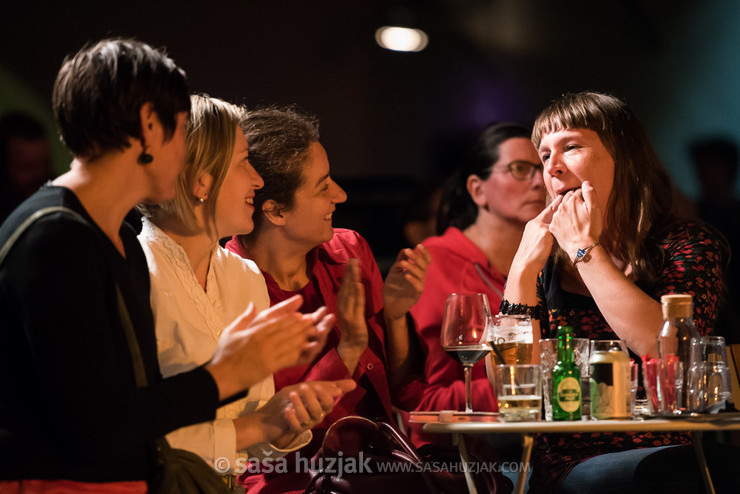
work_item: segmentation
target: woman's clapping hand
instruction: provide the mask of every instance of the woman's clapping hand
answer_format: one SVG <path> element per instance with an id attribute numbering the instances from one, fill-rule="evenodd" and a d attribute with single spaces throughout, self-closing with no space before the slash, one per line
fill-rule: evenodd
<path id="1" fill-rule="evenodd" d="M 311 314 L 302 314 L 297 311 L 302 303 L 302 297 L 295 296 L 257 314 L 252 304 L 230 325 L 222 333 L 218 346 L 206 368 L 212 375 L 218 386 L 220 399 L 225 399 L 259 382 L 269 375 L 283 368 L 311 362 L 324 345 L 327 335 L 333 324 L 334 316 L 326 314 L 326 309 L 322 308 Z"/>
<path id="2" fill-rule="evenodd" d="M 354 389 L 356 385 L 354 381 L 347 379 L 335 381 L 311 381 L 288 386 L 280 390 L 262 407 L 250 414 L 235 420 L 238 436 L 241 432 L 242 427 L 247 434 L 253 434 L 252 441 L 271 443 L 279 448 L 285 448 L 301 433 L 318 425 L 332 410 L 335 402 L 343 394 Z"/>
<path id="3" fill-rule="evenodd" d="M 391 267 L 385 280 L 383 288 L 384 308 L 385 316 L 390 319 L 398 319 L 406 316 L 406 314 L 422 295 L 427 268 L 431 262 L 431 256 L 429 252 L 423 245 L 419 244 L 414 249 L 406 248 L 400 251 L 395 262 Z"/>
<path id="4" fill-rule="evenodd" d="M 354 370 L 361 355 L 368 346 L 368 331 L 365 313 L 365 291 L 361 279 L 359 259 L 350 259 L 346 266 L 344 275 L 337 296 L 337 316 L 340 333 L 340 340 L 337 347 L 337 351 L 351 374 Z"/>

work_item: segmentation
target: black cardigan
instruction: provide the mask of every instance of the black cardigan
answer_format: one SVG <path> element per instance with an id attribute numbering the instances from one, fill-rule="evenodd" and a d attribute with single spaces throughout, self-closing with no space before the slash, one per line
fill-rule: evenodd
<path id="1" fill-rule="evenodd" d="M 0 270 L 0 479 L 59 478 L 93 482 L 147 480 L 153 471 L 153 439 L 181 426 L 214 419 L 219 390 L 208 372 L 201 368 L 163 380 L 159 371 L 153 318 L 149 302 L 149 275 L 145 258 L 133 231 L 125 223 L 121 230 L 127 258 L 123 258 L 86 212 L 75 195 L 67 188 L 45 186 L 16 210 L 0 228 L 0 246 L 4 243 L 19 224 L 34 211 L 46 206 L 63 205 L 80 213 L 88 221 L 84 223 L 66 213 L 53 213 L 37 221 L 16 243 Z M 131 358 L 117 309 L 115 283 L 120 287 L 138 337 L 150 387 L 137 389 L 134 382 Z"/>

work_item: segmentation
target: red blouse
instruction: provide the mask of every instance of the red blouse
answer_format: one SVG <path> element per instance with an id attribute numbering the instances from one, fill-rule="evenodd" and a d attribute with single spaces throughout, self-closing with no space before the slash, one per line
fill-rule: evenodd
<path id="1" fill-rule="evenodd" d="M 393 406 L 403 410 L 412 410 L 419 402 L 424 385 L 420 375 L 408 375 L 396 389 L 390 389 L 386 369 L 386 330 L 383 315 L 383 280 L 368 244 L 357 232 L 344 229 L 335 229 L 333 239 L 308 252 L 307 259 L 313 276 L 312 282 L 301 290 L 305 298 L 303 310 L 312 311 L 324 304 L 330 313 L 337 313 L 337 294 L 347 262 L 352 257 L 360 260 L 361 279 L 365 289 L 366 299 L 365 309 L 369 335 L 368 347 L 362 355 L 353 376 L 350 374 L 336 350 L 340 334 L 337 325 L 329 336 L 324 349 L 311 364 L 281 370 L 274 375 L 276 391 L 288 385 L 306 381 L 343 379 L 350 378 L 356 381 L 357 387 L 340 398 L 322 423 L 313 429 L 314 438 L 311 444 L 298 451 L 302 458 L 310 457 L 316 453 L 329 426 L 341 417 L 352 415 L 360 415 L 375 420 L 379 418 L 394 424 Z M 256 485 L 254 479 L 245 479 L 255 492 L 283 492 L 287 490 L 303 489 L 308 481 L 308 476 L 287 475 L 280 474 L 270 478 L 268 483 Z M 282 290 L 268 273 L 264 272 L 272 304 L 285 300 L 296 293 Z M 226 248 L 245 258 L 251 258 L 238 239 L 234 238 L 226 244 Z"/>
<path id="2" fill-rule="evenodd" d="M 428 384 L 417 410 L 433 411 L 442 410 L 465 410 L 465 391 L 462 366 L 445 352 L 440 343 L 440 329 L 447 296 L 451 293 L 487 293 L 492 312 L 497 314 L 506 278 L 489 264 L 485 254 L 457 228 L 449 227 L 442 236 L 431 237 L 423 242 L 433 258 L 426 275 L 424 292 L 411 311 L 417 323 L 417 331 L 425 356 L 425 376 Z M 474 366 L 472 376 L 472 404 L 475 411 L 494 411 L 498 409 L 495 395 L 485 373 L 484 362 L 480 361 Z M 443 440 L 440 435 L 422 434 L 420 426 L 410 425 L 411 437 L 416 446 Z"/>

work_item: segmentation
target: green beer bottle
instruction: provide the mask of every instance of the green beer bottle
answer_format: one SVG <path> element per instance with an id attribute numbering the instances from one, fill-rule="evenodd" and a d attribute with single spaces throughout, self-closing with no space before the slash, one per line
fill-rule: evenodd
<path id="1" fill-rule="evenodd" d="M 552 406 L 552 416 L 554 421 L 575 420 L 580 420 L 582 415 L 581 408 L 582 399 L 581 390 L 581 375 L 579 367 L 575 364 L 572 344 L 573 330 L 571 326 L 558 326 L 558 339 L 557 362 L 553 368 L 551 376 L 552 390 L 551 402 Z"/>

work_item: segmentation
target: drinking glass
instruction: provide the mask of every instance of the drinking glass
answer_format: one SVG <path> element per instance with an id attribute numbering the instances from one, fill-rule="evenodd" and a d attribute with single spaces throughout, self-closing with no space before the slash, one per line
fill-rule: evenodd
<path id="1" fill-rule="evenodd" d="M 632 418 L 638 418 L 648 416 L 652 413 L 650 409 L 649 400 L 647 396 L 638 398 L 638 394 L 640 370 L 640 364 L 632 359 L 630 359 L 631 396 L 632 400 Z"/>
<path id="2" fill-rule="evenodd" d="M 542 366 L 544 399 L 545 420 L 552 420 L 552 408 L 550 400 L 552 394 L 551 385 L 551 372 L 553 367 L 557 362 L 557 352 L 558 342 L 557 338 L 539 340 L 541 365 Z M 584 416 L 588 416 L 589 392 L 588 384 L 589 380 L 589 363 L 590 341 L 588 338 L 573 338 L 571 342 L 574 353 L 574 361 L 579 368 L 581 373 L 582 397 L 582 411 Z"/>
<path id="3" fill-rule="evenodd" d="M 488 338 L 492 347 L 492 356 L 494 363 L 499 365 L 506 364 L 512 365 L 519 364 L 530 364 L 532 360 L 533 335 L 530 315 L 511 315 L 497 314 L 492 321 L 491 332 Z"/>
<path id="4" fill-rule="evenodd" d="M 461 294 L 453 293 L 448 296 L 441 328 L 441 344 L 447 353 L 463 365 L 464 369 L 466 401 L 465 412 L 472 412 L 471 393 L 471 373 L 473 365 L 486 355 L 490 350 L 487 339 L 491 316 L 489 304 L 486 294 Z"/>
<path id="5" fill-rule="evenodd" d="M 688 403 L 691 410 L 702 412 L 706 412 L 708 408 L 716 404 L 731 398 L 731 386 L 729 368 L 727 365 L 710 362 L 699 363 L 691 366 L 688 376 Z"/>
<path id="6" fill-rule="evenodd" d="M 727 364 L 726 351 L 724 338 L 720 336 L 704 336 L 706 337 L 693 338 L 691 342 L 691 366 L 688 373 L 688 384 L 687 389 L 689 410 L 704 412 L 713 405 L 722 401 L 730 399 L 731 395 L 730 373 Z"/>
<path id="7" fill-rule="evenodd" d="M 702 363 L 714 363 L 727 365 L 725 341 L 724 337 L 720 336 L 704 336 L 697 338 L 692 338 L 690 350 L 690 359 L 691 365 Z"/>
<path id="8" fill-rule="evenodd" d="M 542 373 L 540 365 L 497 365 L 495 369 L 496 374 L 495 389 L 501 418 L 505 421 L 525 421 L 540 420 L 542 405 Z"/>

